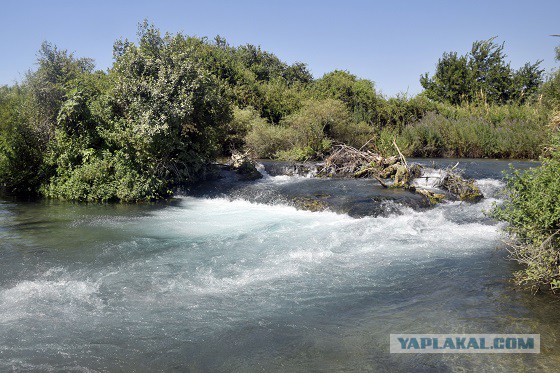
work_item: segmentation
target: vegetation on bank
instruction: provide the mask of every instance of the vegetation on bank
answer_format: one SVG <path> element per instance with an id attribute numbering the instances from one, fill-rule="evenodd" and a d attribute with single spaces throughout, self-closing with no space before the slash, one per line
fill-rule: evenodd
<path id="1" fill-rule="evenodd" d="M 555 144 L 550 150 L 549 156 L 545 157 L 541 166 L 522 173 L 518 171 L 514 171 L 506 178 L 509 197 L 503 205 L 494 207 L 493 216 L 508 223 L 506 230 L 509 234 L 512 257 L 522 264 L 523 268 L 515 274 L 515 279 L 519 285 L 531 287 L 535 289 L 542 288 L 560 289 L 560 204 L 558 199 L 560 195 L 560 141 L 556 137 Z"/>
<path id="2" fill-rule="evenodd" d="M 550 289 L 556 292 L 560 287 L 560 136 L 559 132 L 560 124 L 560 71 L 556 71 L 553 75 L 544 85 L 541 90 L 547 98 L 547 103 L 555 115 L 551 116 L 550 125 L 551 139 L 547 140 L 547 146 L 543 155 L 541 166 L 525 172 L 513 171 L 506 178 L 506 192 L 509 198 L 500 206 L 495 206 L 492 212 L 493 216 L 508 223 L 506 230 L 509 234 L 511 255 L 524 267 L 515 274 L 516 283 L 534 289 Z M 556 57 L 560 62 L 560 46 L 556 51 Z"/>
<path id="3" fill-rule="evenodd" d="M 401 96 L 386 98 L 377 92 L 373 82 L 338 69 L 315 80 L 303 63 L 285 64 L 273 54 L 252 45 L 232 46 L 219 36 L 213 40 L 176 34 L 163 34 L 145 21 L 139 28 L 137 43 L 121 39 L 114 44 L 114 65 L 105 72 L 96 71 L 92 60 L 76 56 L 45 42 L 39 51 L 37 69 L 30 72 L 20 84 L 0 88 L 0 181 L 5 192 L 17 194 L 35 194 L 53 198 L 83 201 L 136 201 L 166 198 L 175 186 L 204 178 L 214 157 L 249 150 L 257 157 L 291 160 L 322 159 L 339 143 L 388 155 L 394 153 L 393 140 L 406 156 L 496 157 L 535 158 L 541 154 L 548 135 L 546 125 L 556 98 L 558 84 L 553 81 L 543 84 L 538 62 L 514 71 L 507 63 L 503 45 L 496 44 L 493 39 L 474 43 L 470 53 L 462 57 L 447 52 L 439 61 L 434 75 L 420 77 L 426 91 L 415 97 Z M 462 85 L 455 85 L 459 76 Z"/>

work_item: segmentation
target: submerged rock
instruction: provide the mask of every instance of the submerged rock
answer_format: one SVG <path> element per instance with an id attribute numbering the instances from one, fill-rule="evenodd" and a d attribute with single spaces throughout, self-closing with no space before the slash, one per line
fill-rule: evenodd
<path id="1" fill-rule="evenodd" d="M 293 199 L 296 208 L 297 208 L 314 212 L 319 211 L 325 211 L 328 207 L 327 203 L 321 200 L 310 197 L 297 197 Z"/>

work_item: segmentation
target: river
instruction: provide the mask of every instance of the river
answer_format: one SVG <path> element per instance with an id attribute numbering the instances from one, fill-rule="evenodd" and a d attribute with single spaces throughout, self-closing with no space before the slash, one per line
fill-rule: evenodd
<path id="1" fill-rule="evenodd" d="M 509 162 L 481 160 L 459 160 L 467 176 L 476 178 L 486 198 L 477 204 L 446 202 L 428 209 L 412 193 L 383 189 L 373 180 L 320 179 L 283 175 L 273 163 L 265 164 L 266 176 L 255 182 L 238 182 L 230 178 L 209 182 L 167 202 L 135 205 L 110 205 L 0 200 L 0 371 L 239 371 L 419 371 L 556 370 L 560 361 L 560 318 L 558 299 L 515 289 L 509 281 L 517 265 L 508 259 L 502 243 L 501 225 L 483 214 L 502 199 L 500 175 Z M 541 354 L 389 354 L 390 333 L 528 333 L 541 334 Z M 320 200 L 329 210 L 316 212 L 298 210 L 290 203 L 296 196 Z M 455 164 L 455 160 L 417 160 L 437 175 L 437 168 Z M 535 165 L 527 162 L 513 162 L 518 169 Z"/>

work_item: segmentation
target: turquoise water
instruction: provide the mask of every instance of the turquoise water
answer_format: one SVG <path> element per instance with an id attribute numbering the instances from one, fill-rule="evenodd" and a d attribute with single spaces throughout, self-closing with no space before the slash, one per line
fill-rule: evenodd
<path id="1" fill-rule="evenodd" d="M 558 367 L 560 322 L 557 299 L 514 290 L 508 280 L 516 265 L 508 259 L 501 240 L 500 225 L 486 217 L 482 211 L 501 201 L 499 171 L 507 166 L 502 162 L 489 161 L 466 165 L 466 170 L 476 177 L 488 198 L 477 204 L 449 202 L 428 210 L 397 193 L 389 196 L 371 181 L 312 179 L 294 176 L 267 176 L 259 181 L 222 187 L 212 183 L 166 203 L 128 206 L 71 204 L 56 202 L 0 202 L 0 370 L 60 371 L 374 371 L 549 370 Z M 389 333 L 541 333 L 541 355 L 398 355 L 389 353 Z M 288 204 L 291 197 L 301 195 L 324 195 L 334 211 L 313 212 L 301 211 Z"/>

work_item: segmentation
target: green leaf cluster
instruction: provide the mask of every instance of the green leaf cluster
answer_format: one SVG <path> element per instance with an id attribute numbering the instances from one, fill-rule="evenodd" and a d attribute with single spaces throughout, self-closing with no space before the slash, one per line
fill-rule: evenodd
<path id="1" fill-rule="evenodd" d="M 492 212 L 492 216 L 508 223 L 507 230 L 512 240 L 511 250 L 513 258 L 523 265 L 523 269 L 516 273 L 516 279 L 519 284 L 537 288 L 543 287 L 556 288 L 560 280 L 560 204 L 558 198 L 560 194 L 560 139 L 556 137 L 548 157 L 544 158 L 541 166 L 524 172 L 512 170 L 506 177 L 508 200 L 500 206 L 495 206 Z"/>
<path id="2" fill-rule="evenodd" d="M 462 57 L 455 52 L 445 52 L 438 62 L 434 75 L 430 77 L 427 73 L 421 76 L 420 81 L 428 97 L 436 101 L 445 102 L 455 105 L 463 103 L 474 103 L 478 102 L 494 104 L 522 103 L 532 98 L 543 81 L 543 74 L 544 70 L 540 68 L 540 61 L 533 63 L 527 63 L 518 70 L 514 70 L 506 60 L 504 45 L 495 43 L 495 37 L 485 41 L 475 41 L 472 46 L 471 51 Z"/>

